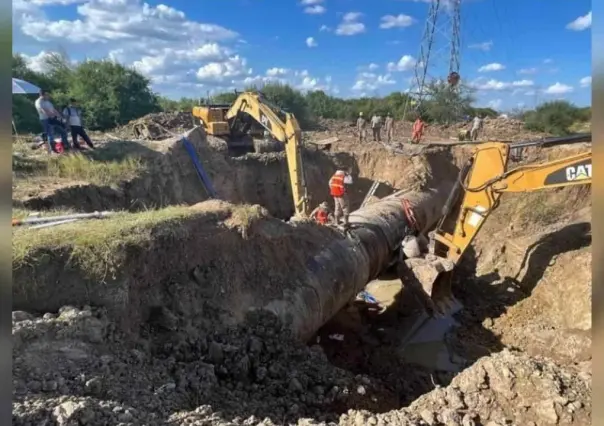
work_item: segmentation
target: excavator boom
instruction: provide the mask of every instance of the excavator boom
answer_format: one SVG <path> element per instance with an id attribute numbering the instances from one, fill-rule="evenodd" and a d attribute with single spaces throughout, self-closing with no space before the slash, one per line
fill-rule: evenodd
<path id="1" fill-rule="evenodd" d="M 414 269 L 415 279 L 421 283 L 424 290 L 432 299 L 435 305 L 448 307 L 452 298 L 450 286 L 450 272 L 456 267 L 488 217 L 499 204 L 501 196 L 506 192 L 526 192 L 575 185 L 591 184 L 592 175 L 592 154 L 588 152 L 540 164 L 523 165 L 508 171 L 509 152 L 516 147 L 507 143 L 490 142 L 480 144 L 473 155 L 462 169 L 457 182 L 448 199 L 437 227 L 431 236 L 430 252 L 424 258 L 406 261 L 408 269 Z M 525 142 L 517 146 L 527 146 Z M 425 265 L 429 266 L 427 274 Z M 560 138 L 559 143 L 565 142 Z M 576 140 L 570 139 L 571 143 Z"/>
<path id="2" fill-rule="evenodd" d="M 233 124 L 244 115 L 248 115 L 263 126 L 275 139 L 284 144 L 285 148 L 291 187 L 296 215 L 306 217 L 310 213 L 306 182 L 301 154 L 301 129 L 298 122 L 293 114 L 282 110 L 273 105 L 260 94 L 252 92 L 245 92 L 240 94 L 226 114 L 225 118 Z M 283 119 L 278 115 L 276 111 L 282 115 Z"/>
<path id="3" fill-rule="evenodd" d="M 231 106 L 217 105 L 198 106 L 193 108 L 192 114 L 206 130 L 210 134 L 216 136 L 238 136 L 250 132 L 256 123 L 260 125 L 270 133 L 274 139 L 282 143 L 285 148 L 290 181 L 296 216 L 301 217 L 306 217 L 310 214 L 309 200 L 301 153 L 301 130 L 298 122 L 293 114 L 282 110 L 268 101 L 260 92 L 241 92 Z"/>

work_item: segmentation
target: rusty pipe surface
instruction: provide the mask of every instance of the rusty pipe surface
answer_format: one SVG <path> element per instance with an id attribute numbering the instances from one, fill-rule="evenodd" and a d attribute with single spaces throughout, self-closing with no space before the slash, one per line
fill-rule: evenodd
<path id="1" fill-rule="evenodd" d="M 291 321 L 292 332 L 300 339 L 307 340 L 353 298 L 371 281 L 390 265 L 394 254 L 403 238 L 408 223 L 402 205 L 402 200 L 407 199 L 412 207 L 419 227 L 424 231 L 431 229 L 441 216 L 441 211 L 453 186 L 453 182 L 444 182 L 437 187 L 420 192 L 406 192 L 400 191 L 351 213 L 349 220 L 353 228 L 346 237 L 336 239 L 307 261 L 305 274 L 295 278 L 296 282 L 282 299 L 272 301 L 264 307 Z"/>

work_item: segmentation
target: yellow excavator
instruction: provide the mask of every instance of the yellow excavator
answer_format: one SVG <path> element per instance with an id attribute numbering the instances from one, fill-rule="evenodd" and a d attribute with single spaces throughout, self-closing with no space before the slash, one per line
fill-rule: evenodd
<path id="1" fill-rule="evenodd" d="M 204 128 L 207 133 L 214 136 L 223 137 L 229 148 L 246 151 L 266 152 L 274 149 L 270 149 L 271 141 L 254 141 L 253 136 L 261 136 L 262 130 L 266 131 L 279 145 L 283 145 L 285 149 L 296 216 L 301 217 L 308 217 L 310 212 L 309 205 L 309 200 L 301 153 L 302 140 L 300 125 L 293 114 L 285 111 L 273 104 L 260 92 L 241 92 L 232 105 L 207 105 L 194 107 L 192 113 L 197 124 Z"/>
<path id="2" fill-rule="evenodd" d="M 463 255 L 474 239 L 487 218 L 498 207 L 502 194 L 510 192 L 526 192 L 575 185 L 592 184 L 592 156 L 591 151 L 544 163 L 523 165 L 508 170 L 510 155 L 530 146 L 548 146 L 591 141 L 591 133 L 566 137 L 554 138 L 544 140 L 514 143 L 489 142 L 478 145 L 473 155 L 460 171 L 456 184 L 450 194 L 436 228 L 430 235 L 427 254 L 405 259 L 399 274 L 404 281 L 412 280 L 416 286 L 420 284 L 424 291 L 429 296 L 427 309 L 439 314 L 450 312 L 458 305 L 452 295 L 451 288 L 452 272 L 459 263 Z"/>

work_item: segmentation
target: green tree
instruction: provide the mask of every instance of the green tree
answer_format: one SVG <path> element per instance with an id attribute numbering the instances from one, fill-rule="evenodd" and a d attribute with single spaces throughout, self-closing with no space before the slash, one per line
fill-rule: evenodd
<path id="1" fill-rule="evenodd" d="M 245 89 L 255 91 L 260 90 L 271 103 L 286 111 L 294 114 L 302 127 L 307 128 L 311 127 L 316 123 L 309 108 L 305 96 L 299 91 L 294 89 L 290 86 L 277 83 L 269 83 L 259 89 L 255 86 Z"/>
<path id="2" fill-rule="evenodd" d="M 570 128 L 575 122 L 582 121 L 587 121 L 586 118 L 592 114 L 586 110 L 579 108 L 567 101 L 560 100 L 545 103 L 539 106 L 535 110 L 527 111 L 524 115 L 525 125 L 526 129 L 558 135 L 564 135 L 570 133 Z"/>
<path id="3" fill-rule="evenodd" d="M 106 129 L 129 122 L 146 114 L 160 110 L 158 98 L 149 88 L 150 81 L 137 71 L 112 61 L 106 60 L 84 62 L 74 69 L 69 88 L 69 96 L 78 99 L 84 110 L 87 126 L 93 129 Z"/>
<path id="4" fill-rule="evenodd" d="M 472 112 L 472 104 L 474 101 L 472 94 L 472 90 L 468 87 L 461 85 L 457 87 L 450 86 L 447 82 L 441 81 L 431 81 L 427 87 L 427 97 L 423 105 L 420 106 L 420 110 L 428 121 L 443 124 L 448 124 L 459 121 L 462 116 Z"/>

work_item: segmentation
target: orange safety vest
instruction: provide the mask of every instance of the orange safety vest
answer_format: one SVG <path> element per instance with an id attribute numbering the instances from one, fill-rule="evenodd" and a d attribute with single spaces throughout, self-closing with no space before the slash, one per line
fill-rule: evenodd
<path id="1" fill-rule="evenodd" d="M 316 213 L 315 218 L 318 223 L 323 224 L 327 224 L 328 222 L 328 213 L 327 211 L 323 209 L 319 209 Z"/>
<path id="2" fill-rule="evenodd" d="M 329 181 L 330 193 L 332 197 L 341 197 L 345 194 L 344 175 L 336 175 L 334 174 Z"/>
<path id="3" fill-rule="evenodd" d="M 418 133 L 423 131 L 424 125 L 423 121 L 419 120 L 416 120 L 413 126 L 413 133 Z"/>

